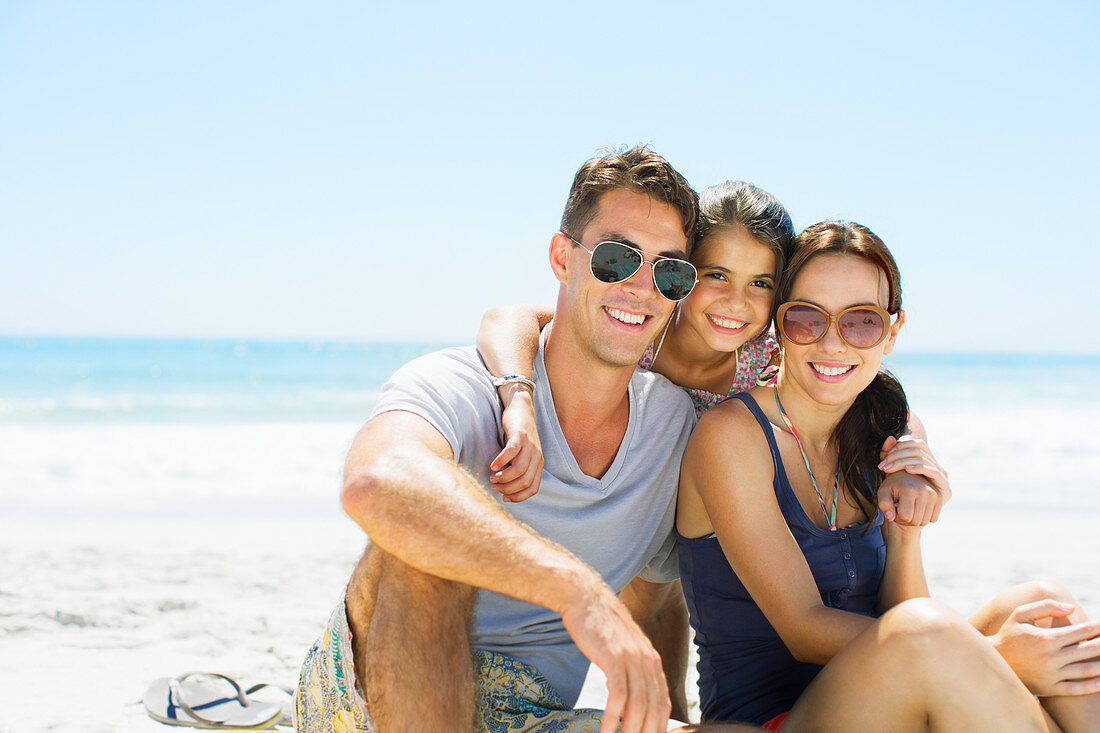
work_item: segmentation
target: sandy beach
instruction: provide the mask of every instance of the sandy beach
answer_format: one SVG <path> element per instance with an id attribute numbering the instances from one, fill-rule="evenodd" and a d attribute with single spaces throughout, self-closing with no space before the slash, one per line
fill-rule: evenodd
<path id="1" fill-rule="evenodd" d="M 365 542 L 359 528 L 334 513 L 330 518 L 217 521 L 88 520 L 24 521 L 6 527 L 0 542 L 0 659 L 4 660 L 0 691 L 0 731 L 150 732 L 170 729 L 147 718 L 138 700 L 152 679 L 197 670 L 222 672 L 247 683 L 264 681 L 293 686 L 303 654 L 317 635 Z M 948 508 L 941 522 L 924 532 L 926 564 L 934 595 L 962 612 L 971 611 L 1000 588 L 1035 577 L 1058 579 L 1076 591 L 1085 608 L 1100 614 L 1100 534 L 1094 530 L 1100 514 L 985 512 L 962 501 Z M 599 672 L 592 672 L 582 695 L 581 705 L 600 706 L 606 694 Z M 693 669 L 688 681 L 689 699 L 695 699 Z"/>

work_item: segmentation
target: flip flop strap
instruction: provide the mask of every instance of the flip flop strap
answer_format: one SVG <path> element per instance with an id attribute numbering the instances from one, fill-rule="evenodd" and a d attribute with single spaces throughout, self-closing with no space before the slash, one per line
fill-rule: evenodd
<path id="1" fill-rule="evenodd" d="M 280 685 L 269 683 L 257 683 L 246 689 L 244 694 L 249 695 L 263 688 L 270 688 L 277 689 L 291 696 L 294 696 L 294 691 L 290 688 Z"/>
<path id="2" fill-rule="evenodd" d="M 224 675 L 216 673 L 191 672 L 174 679 L 169 680 L 169 706 L 168 713 L 169 717 L 175 718 L 173 708 L 179 708 L 197 721 L 213 726 L 225 726 L 224 722 L 207 718 L 195 711 L 228 702 L 235 699 L 242 707 L 248 707 L 249 703 L 245 693 L 236 681 Z M 235 698 L 223 698 L 198 705 L 193 708 L 184 701 L 182 690 L 180 686 L 185 680 L 195 676 L 210 677 L 215 677 L 223 679 L 233 687 L 237 694 Z"/>

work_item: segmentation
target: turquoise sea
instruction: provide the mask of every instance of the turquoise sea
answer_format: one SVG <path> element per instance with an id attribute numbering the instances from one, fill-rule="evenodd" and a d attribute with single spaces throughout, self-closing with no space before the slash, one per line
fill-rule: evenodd
<path id="1" fill-rule="evenodd" d="M 111 338 L 0 337 L 0 499 L 17 514 L 133 515 L 202 513 L 210 500 L 230 510 L 289 515 L 333 512 L 342 456 L 356 429 L 368 416 L 383 382 L 403 362 L 447 344 Z M 1100 412 L 1100 356 L 933 354 L 893 354 L 886 365 L 902 379 L 913 407 L 928 427 L 933 449 L 951 472 L 957 502 L 1037 509 L 1100 511 L 1100 456 L 1092 441 L 1093 417 Z"/>

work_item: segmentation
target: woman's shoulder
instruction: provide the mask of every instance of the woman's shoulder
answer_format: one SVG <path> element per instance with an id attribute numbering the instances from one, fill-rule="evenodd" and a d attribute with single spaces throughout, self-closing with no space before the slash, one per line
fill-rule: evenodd
<path id="1" fill-rule="evenodd" d="M 745 392 L 723 401 L 707 411 L 702 415 L 693 435 L 699 434 L 699 441 L 716 442 L 726 450 L 739 450 L 745 446 L 762 447 L 765 452 L 769 449 L 761 423 L 750 405 L 756 406 L 753 392 Z"/>
<path id="2" fill-rule="evenodd" d="M 710 495 L 743 501 L 760 501 L 773 494 L 774 464 L 767 435 L 757 418 L 743 399 L 731 398 L 705 413 L 690 438 L 684 457 L 680 492 L 688 491 L 703 496 Z"/>

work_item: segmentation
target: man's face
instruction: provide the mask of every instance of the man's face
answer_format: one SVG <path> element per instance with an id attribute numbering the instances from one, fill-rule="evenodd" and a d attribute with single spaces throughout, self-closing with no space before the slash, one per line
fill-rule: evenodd
<path id="1" fill-rule="evenodd" d="M 559 252 L 565 266 L 558 274 L 563 284 L 566 303 L 579 345 L 600 363 L 618 367 L 635 365 L 646 347 L 660 334 L 675 304 L 655 290 L 651 261 L 658 256 L 686 259 L 687 238 L 684 233 L 681 215 L 673 206 L 653 199 L 647 195 L 624 190 L 615 190 L 602 195 L 594 218 L 582 233 L 572 233 L 589 251 L 602 241 L 617 241 L 643 251 L 646 261 L 633 277 L 618 283 L 604 283 L 592 275 L 589 252 L 557 234 L 555 247 L 569 248 Z"/>

